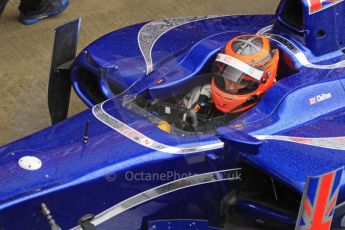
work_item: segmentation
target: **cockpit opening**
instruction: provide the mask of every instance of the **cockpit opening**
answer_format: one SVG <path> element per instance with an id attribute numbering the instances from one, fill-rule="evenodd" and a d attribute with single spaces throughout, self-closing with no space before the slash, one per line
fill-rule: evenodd
<path id="1" fill-rule="evenodd" d="M 223 51 L 212 58 L 201 72 L 185 83 L 177 93 L 172 88 L 166 87 L 164 92 L 169 92 L 169 96 L 151 98 L 147 91 L 135 97 L 135 99 L 127 103 L 127 107 L 143 115 L 160 128 L 165 131 L 175 134 L 202 133 L 212 133 L 219 127 L 228 125 L 241 116 L 258 103 L 270 87 L 287 76 L 298 72 L 293 59 L 284 51 L 279 50 L 276 46 L 272 46 L 269 53 L 264 52 L 257 57 L 257 63 L 251 59 L 246 63 L 247 54 L 241 61 L 241 56 L 233 58 L 235 54 L 230 55 Z M 248 39 L 253 42 L 253 46 L 260 47 L 260 39 L 266 39 L 260 36 L 258 40 L 250 40 L 253 36 L 242 36 L 241 39 Z"/>

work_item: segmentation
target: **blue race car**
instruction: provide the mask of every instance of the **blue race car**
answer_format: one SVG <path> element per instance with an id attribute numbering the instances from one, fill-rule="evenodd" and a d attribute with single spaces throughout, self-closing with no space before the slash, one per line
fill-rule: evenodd
<path id="1" fill-rule="evenodd" d="M 282 0 L 275 15 L 225 16 L 191 17 L 160 20 L 130 26 L 110 33 L 93 42 L 74 59 L 79 20 L 67 24 L 57 29 L 52 64 L 48 97 L 53 126 L 0 148 L 0 158 L 2 186 L 0 193 L 0 229 L 220 229 L 325 229 L 345 227 L 345 183 L 342 173 L 345 160 L 345 34 L 341 32 L 345 24 L 345 3 L 341 0 L 326 1 L 306 0 Z M 210 112 L 210 106 L 201 113 L 180 103 L 194 88 L 209 82 L 215 74 L 214 70 L 228 41 L 239 36 L 256 36 L 269 41 L 278 60 L 275 81 L 246 111 L 228 119 L 227 113 Z M 85 103 L 92 108 L 68 119 L 66 119 L 71 85 Z M 248 75 L 258 73 L 253 67 L 236 62 Z"/>

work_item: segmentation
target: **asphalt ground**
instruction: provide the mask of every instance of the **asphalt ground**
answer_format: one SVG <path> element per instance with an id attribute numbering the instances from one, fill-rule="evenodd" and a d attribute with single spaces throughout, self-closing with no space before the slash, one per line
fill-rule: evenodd
<path id="1" fill-rule="evenodd" d="M 228 0 L 159 0 L 70 0 L 70 5 L 66 11 L 60 15 L 50 18 L 29 26 L 23 25 L 17 20 L 19 0 L 10 0 L 5 9 L 0 20 L 0 125 L 0 146 L 38 131 L 50 125 L 50 119 L 47 104 L 47 92 L 54 28 L 64 23 L 80 17 L 82 18 L 82 23 L 78 49 L 79 51 L 101 35 L 132 24 L 157 19 L 187 16 L 208 15 L 232 15 L 255 14 L 273 14 L 278 4 L 279 0 L 244 0 L 240 1 Z M 69 116 L 88 109 L 76 95 L 72 93 Z"/>

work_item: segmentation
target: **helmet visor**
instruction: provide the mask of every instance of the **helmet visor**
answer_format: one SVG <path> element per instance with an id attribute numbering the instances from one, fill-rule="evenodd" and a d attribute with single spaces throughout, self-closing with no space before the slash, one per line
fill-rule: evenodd
<path id="1" fill-rule="evenodd" d="M 215 76 L 215 81 L 218 87 L 224 91 L 231 94 L 244 94 L 249 93 L 257 89 L 260 80 L 263 74 L 263 71 L 256 69 L 245 63 L 237 59 L 225 54 L 220 53 L 217 57 L 213 68 L 213 72 Z"/>

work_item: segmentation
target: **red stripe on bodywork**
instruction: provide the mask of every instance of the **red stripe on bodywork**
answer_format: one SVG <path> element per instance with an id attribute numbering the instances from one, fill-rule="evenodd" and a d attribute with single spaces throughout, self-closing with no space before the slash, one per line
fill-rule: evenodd
<path id="1" fill-rule="evenodd" d="M 312 214 L 311 209 L 311 208 L 308 201 L 306 199 L 304 202 L 304 207 L 306 211 L 308 216 L 311 217 Z"/>
<path id="2" fill-rule="evenodd" d="M 322 7 L 321 0 L 309 0 L 311 5 L 310 6 L 310 11 L 313 12 L 314 12 L 321 9 Z"/>
<path id="3" fill-rule="evenodd" d="M 335 204 L 337 200 L 337 196 L 335 197 L 334 197 L 331 203 L 328 208 L 327 212 L 326 213 L 326 214 L 328 217 L 330 213 L 335 205 Z"/>
<path id="4" fill-rule="evenodd" d="M 331 221 L 329 221 L 323 222 L 323 221 L 325 214 L 328 198 L 330 194 L 333 177 L 334 173 L 328 173 L 321 178 L 321 184 L 319 188 L 319 191 L 315 206 L 315 212 L 312 220 L 312 224 L 309 230 L 329 230 L 330 228 Z"/>

